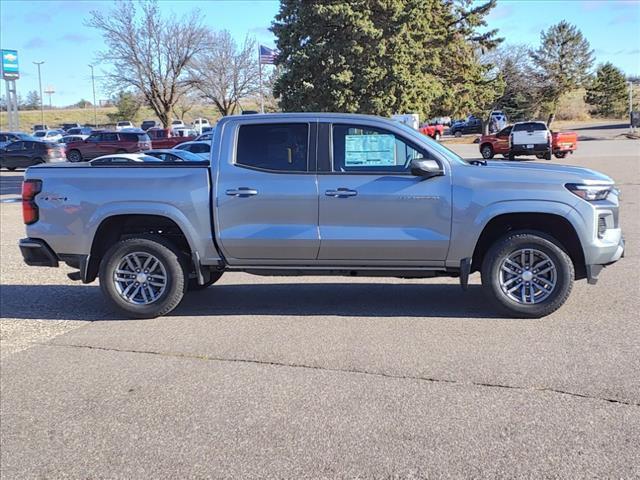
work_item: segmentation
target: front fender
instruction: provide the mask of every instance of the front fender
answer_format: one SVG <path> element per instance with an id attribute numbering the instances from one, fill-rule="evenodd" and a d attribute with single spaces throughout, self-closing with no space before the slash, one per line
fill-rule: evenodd
<path id="1" fill-rule="evenodd" d="M 479 238 L 486 225 L 495 217 L 506 214 L 533 213 L 550 214 L 562 217 L 569 221 L 578 235 L 584 246 L 584 240 L 583 235 L 584 229 L 582 217 L 572 205 L 556 201 L 534 200 L 506 200 L 493 203 L 475 211 L 470 208 L 454 213 L 452 224 L 452 241 L 447 258 L 446 267 L 459 267 L 461 260 L 472 257 Z"/>

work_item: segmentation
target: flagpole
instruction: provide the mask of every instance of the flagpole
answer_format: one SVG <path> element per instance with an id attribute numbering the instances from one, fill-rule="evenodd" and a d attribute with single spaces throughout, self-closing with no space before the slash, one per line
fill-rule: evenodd
<path id="1" fill-rule="evenodd" d="M 260 45 L 258 45 L 259 61 L 259 79 L 260 101 L 260 112 L 264 114 L 264 100 L 263 95 L 262 76 L 262 69 L 261 64 L 262 66 L 260 51 Z"/>

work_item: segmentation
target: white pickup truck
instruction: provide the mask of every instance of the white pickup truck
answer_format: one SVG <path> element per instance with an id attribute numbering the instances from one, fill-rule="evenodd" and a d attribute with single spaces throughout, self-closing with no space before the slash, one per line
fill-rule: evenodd
<path id="1" fill-rule="evenodd" d="M 540 121 L 515 122 L 511 131 L 510 140 L 509 160 L 513 160 L 517 155 L 534 155 L 547 160 L 551 160 L 552 150 L 552 136 L 546 124 Z"/>

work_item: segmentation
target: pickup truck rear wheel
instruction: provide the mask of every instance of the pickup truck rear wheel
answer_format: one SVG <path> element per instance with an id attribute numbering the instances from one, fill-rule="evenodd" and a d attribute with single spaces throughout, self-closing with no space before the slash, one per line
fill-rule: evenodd
<path id="1" fill-rule="evenodd" d="M 557 152 L 554 154 L 556 158 L 561 159 L 565 158 L 567 156 L 567 152 Z"/>
<path id="2" fill-rule="evenodd" d="M 131 318 L 152 318 L 164 315 L 170 312 L 180 303 L 187 288 L 188 271 L 183 258 L 183 254 L 170 243 L 161 237 L 150 235 L 120 241 L 111 247 L 102 259 L 99 270 L 100 286 L 106 298 L 116 310 Z"/>
<path id="3" fill-rule="evenodd" d="M 498 308 L 511 316 L 521 318 L 539 318 L 550 314 L 562 306 L 569 296 L 573 285 L 574 269 L 571 259 L 555 240 L 541 232 L 529 231 L 521 231 L 508 234 L 496 242 L 485 255 L 482 267 L 482 284 L 485 291 Z"/>

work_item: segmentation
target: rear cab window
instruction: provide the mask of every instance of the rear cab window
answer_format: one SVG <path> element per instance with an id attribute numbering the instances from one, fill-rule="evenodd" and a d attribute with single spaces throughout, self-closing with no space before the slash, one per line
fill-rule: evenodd
<path id="1" fill-rule="evenodd" d="M 547 131 L 547 125 L 541 122 L 524 122 L 514 125 L 513 130 L 514 132 L 519 131 Z"/>
<path id="2" fill-rule="evenodd" d="M 308 172 L 309 123 L 270 123 L 268 124 L 251 124 L 241 125 L 238 132 L 235 164 L 244 167 L 272 172 Z"/>

